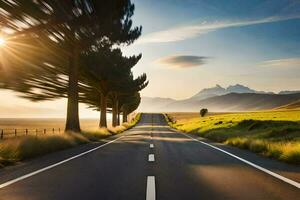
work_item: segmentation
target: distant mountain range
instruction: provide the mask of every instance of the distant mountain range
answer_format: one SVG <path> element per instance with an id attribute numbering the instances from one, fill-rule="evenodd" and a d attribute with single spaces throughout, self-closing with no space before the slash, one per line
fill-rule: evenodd
<path id="1" fill-rule="evenodd" d="M 166 110 L 164 108 L 164 107 L 177 101 L 175 100 L 170 98 L 166 98 L 154 97 L 155 98 L 149 97 L 142 97 L 141 104 L 139 108 L 139 110 L 143 111 L 144 112 L 157 112 Z"/>
<path id="2" fill-rule="evenodd" d="M 217 112 L 240 111 L 248 111 L 269 109 L 273 109 L 282 107 L 289 108 L 299 105 L 300 97 L 300 91 L 282 91 L 277 94 L 272 92 L 258 91 L 242 85 L 238 84 L 224 88 L 219 85 L 211 88 L 207 88 L 202 90 L 193 96 L 189 98 L 182 100 L 176 100 L 168 98 L 153 97 L 142 97 L 142 101 L 139 110 L 145 112 L 171 112 L 175 111 L 188 112 L 196 112 L 203 108 L 207 108 L 211 111 Z"/>
<path id="3" fill-rule="evenodd" d="M 300 98 L 299 100 L 291 102 L 291 103 L 281 106 L 275 109 L 295 109 L 300 108 Z"/>
<path id="4" fill-rule="evenodd" d="M 296 91 L 281 91 L 277 94 L 289 94 L 300 93 L 300 90 Z"/>
<path id="5" fill-rule="evenodd" d="M 204 89 L 199 92 L 195 95 L 190 98 L 191 99 L 195 99 L 200 100 L 205 99 L 210 97 L 219 96 L 231 93 L 249 93 L 266 94 L 264 93 L 275 94 L 271 92 L 258 91 L 251 89 L 248 87 L 238 84 L 235 85 L 232 85 L 226 88 L 221 87 L 220 85 L 216 85 L 215 87 L 209 88 Z"/>

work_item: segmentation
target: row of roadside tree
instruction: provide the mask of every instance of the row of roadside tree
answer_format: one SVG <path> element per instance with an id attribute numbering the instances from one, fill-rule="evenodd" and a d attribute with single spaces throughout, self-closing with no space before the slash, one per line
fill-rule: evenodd
<path id="1" fill-rule="evenodd" d="M 132 44 L 141 34 L 142 27 L 133 27 L 132 18 L 135 6 L 128 0 L 66 0 L 62 1 L 50 0 L 5 0 L 0 2 L 0 23 L 1 37 L 5 37 L 5 44 L 0 50 L 0 88 L 12 90 L 18 92 L 20 96 L 34 101 L 53 100 L 61 98 L 67 98 L 66 131 L 80 132 L 80 128 L 78 108 L 79 102 L 87 104 L 92 108 L 100 111 L 100 127 L 107 127 L 107 121 L 106 116 L 107 112 L 112 112 L 112 126 L 120 125 L 120 114 L 123 114 L 123 122 L 127 122 L 127 115 L 137 109 L 140 102 L 140 91 L 146 87 L 148 83 L 146 73 L 134 78 L 132 69 L 140 60 L 142 55 L 124 56 L 121 50 L 122 46 Z"/>

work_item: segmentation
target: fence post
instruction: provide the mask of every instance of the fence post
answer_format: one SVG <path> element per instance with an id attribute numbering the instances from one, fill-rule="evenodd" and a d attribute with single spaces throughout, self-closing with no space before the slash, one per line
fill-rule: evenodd
<path id="1" fill-rule="evenodd" d="M 44 134 L 46 134 L 46 129 L 44 129 Z"/>
<path id="2" fill-rule="evenodd" d="M 55 133 L 55 129 L 53 127 L 52 131 L 53 129 L 53 135 Z"/>
<path id="3" fill-rule="evenodd" d="M 4 130 L 2 128 L 1 133 L 1 139 L 5 138 L 4 137 Z"/>
<path id="4" fill-rule="evenodd" d="M 60 127 L 59 129 L 59 134 L 60 132 Z"/>
<path id="5" fill-rule="evenodd" d="M 26 129 L 25 131 L 26 137 L 28 134 L 28 129 Z"/>
<path id="6" fill-rule="evenodd" d="M 17 135 L 17 129 L 15 129 L 15 138 Z"/>

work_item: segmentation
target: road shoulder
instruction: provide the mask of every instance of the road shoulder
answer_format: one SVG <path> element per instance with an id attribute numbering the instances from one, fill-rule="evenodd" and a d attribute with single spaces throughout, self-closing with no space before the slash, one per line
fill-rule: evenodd
<path id="1" fill-rule="evenodd" d="M 183 133 L 180 131 L 170 127 L 170 129 L 174 132 L 190 136 L 195 139 L 199 140 L 212 145 L 228 152 L 253 163 L 278 174 L 299 183 L 300 181 L 300 167 L 295 165 L 290 164 L 281 162 L 276 160 L 265 157 L 262 156 L 247 150 L 245 150 L 235 147 L 220 143 L 214 142 L 205 138 L 200 137 L 196 135 L 192 134 Z"/>
<path id="2" fill-rule="evenodd" d="M 125 132 L 115 135 L 113 135 L 107 138 L 100 140 L 96 142 L 88 143 L 80 145 L 70 148 L 43 155 L 35 158 L 26 160 L 18 163 L 14 165 L 5 167 L 0 169 L 0 184 L 4 183 L 8 181 L 19 177 L 37 170 L 41 169 L 59 162 L 82 153 L 90 150 L 121 137 L 126 135 L 129 131 L 123 131 Z"/>

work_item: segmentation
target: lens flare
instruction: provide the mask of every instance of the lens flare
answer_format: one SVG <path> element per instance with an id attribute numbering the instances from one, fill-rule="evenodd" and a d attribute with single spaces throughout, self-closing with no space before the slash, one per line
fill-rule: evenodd
<path id="1" fill-rule="evenodd" d="M 4 46 L 6 41 L 5 40 L 4 38 L 0 37 L 0 46 Z"/>

